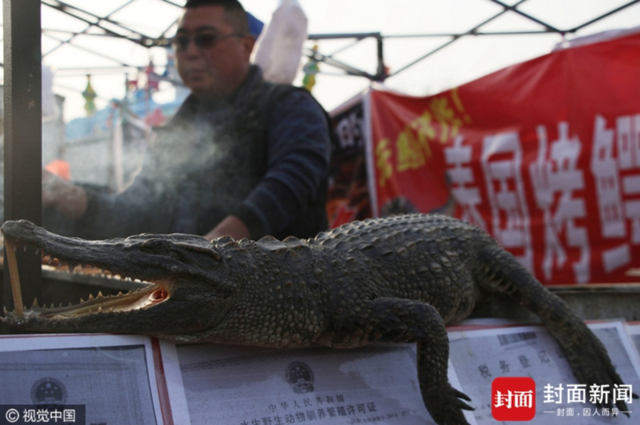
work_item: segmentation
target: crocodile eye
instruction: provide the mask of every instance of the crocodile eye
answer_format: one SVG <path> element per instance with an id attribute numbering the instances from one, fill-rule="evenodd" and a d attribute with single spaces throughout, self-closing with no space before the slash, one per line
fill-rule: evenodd
<path id="1" fill-rule="evenodd" d="M 169 254 L 171 257 L 179 261 L 184 262 L 189 262 L 184 260 L 186 260 L 186 258 L 178 251 L 176 251 L 172 250 Z"/>
<path id="2" fill-rule="evenodd" d="M 178 249 L 171 249 L 169 255 L 176 260 L 184 264 L 198 266 L 196 267 L 210 269 L 217 266 L 221 263 L 214 258 L 213 258 L 210 253 L 196 250 L 191 250 L 185 251 Z"/>
<path id="3" fill-rule="evenodd" d="M 155 253 L 160 250 L 166 246 L 166 242 L 162 240 L 158 239 L 148 239 L 140 245 L 140 249 L 146 252 L 151 253 Z"/>

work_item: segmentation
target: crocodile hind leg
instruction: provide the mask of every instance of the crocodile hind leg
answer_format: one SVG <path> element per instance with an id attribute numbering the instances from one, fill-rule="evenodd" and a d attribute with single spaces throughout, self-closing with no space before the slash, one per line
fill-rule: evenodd
<path id="1" fill-rule="evenodd" d="M 481 250 L 478 257 L 480 270 L 476 275 L 476 281 L 481 288 L 488 291 L 506 294 L 538 316 L 562 347 L 579 382 L 585 384 L 589 387 L 594 384 L 608 386 L 613 389 L 615 384 L 622 386 L 623 382 L 613 366 L 604 346 L 580 318 L 573 313 L 566 302 L 542 286 L 529 271 L 516 260 L 512 255 L 496 245 L 488 245 Z M 621 411 L 626 411 L 627 407 L 623 400 L 615 403 Z"/>
<path id="2" fill-rule="evenodd" d="M 431 305 L 418 301 L 394 298 L 378 298 L 368 303 L 357 311 L 350 314 L 335 316 L 342 318 L 336 321 L 333 342 L 334 347 L 351 347 L 374 342 L 417 343 L 417 357 L 418 379 L 424 404 L 436 423 L 452 425 L 468 424 L 461 409 L 474 410 L 459 398 L 470 401 L 470 398 L 450 385 L 447 374 L 449 343 L 444 323 L 437 310 Z"/>

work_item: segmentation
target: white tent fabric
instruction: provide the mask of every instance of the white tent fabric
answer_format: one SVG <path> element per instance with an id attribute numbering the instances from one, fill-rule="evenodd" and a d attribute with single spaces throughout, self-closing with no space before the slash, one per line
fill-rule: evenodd
<path id="1" fill-rule="evenodd" d="M 280 4 L 273 14 L 270 23 L 262 32 L 257 41 L 253 62 L 259 65 L 263 69 L 265 79 L 274 83 L 289 84 L 293 83 L 300 66 L 303 46 L 308 36 L 308 19 L 297 0 L 280 0 Z"/>

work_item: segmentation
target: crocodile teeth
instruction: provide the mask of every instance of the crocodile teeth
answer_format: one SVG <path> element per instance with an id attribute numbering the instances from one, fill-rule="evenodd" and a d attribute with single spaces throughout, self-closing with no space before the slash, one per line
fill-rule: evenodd
<path id="1" fill-rule="evenodd" d="M 37 298 L 38 297 L 34 298 L 32 305 L 32 307 L 38 307 Z"/>
<path id="2" fill-rule="evenodd" d="M 95 299 L 94 298 L 92 294 L 89 294 L 89 300 Z"/>
<path id="3" fill-rule="evenodd" d="M 103 297 L 103 295 L 101 291 L 99 291 L 97 296 L 98 298 Z"/>
<path id="4" fill-rule="evenodd" d="M 5 317 L 6 316 L 9 314 L 9 313 L 6 307 L 3 307 Z"/>

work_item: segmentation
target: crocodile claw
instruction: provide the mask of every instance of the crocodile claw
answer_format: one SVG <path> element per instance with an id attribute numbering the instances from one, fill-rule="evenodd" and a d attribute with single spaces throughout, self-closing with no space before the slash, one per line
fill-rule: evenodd
<path id="1" fill-rule="evenodd" d="M 469 397 L 465 394 L 460 391 L 459 391 L 454 388 L 452 388 L 456 397 L 466 399 L 464 400 L 471 401 L 471 398 Z M 476 409 L 466 406 L 469 407 L 465 410 L 474 410 Z"/>
<path id="2" fill-rule="evenodd" d="M 476 410 L 460 399 L 471 401 L 471 399 L 465 394 L 448 385 L 448 388 L 444 389 L 440 388 L 436 391 L 431 391 L 425 396 L 424 401 L 429 412 L 436 423 L 440 425 L 468 425 L 468 422 L 464 416 L 462 410 L 467 410 L 471 411 Z"/>

